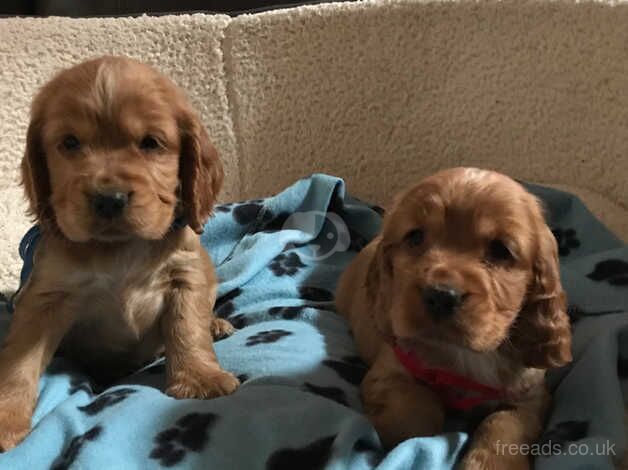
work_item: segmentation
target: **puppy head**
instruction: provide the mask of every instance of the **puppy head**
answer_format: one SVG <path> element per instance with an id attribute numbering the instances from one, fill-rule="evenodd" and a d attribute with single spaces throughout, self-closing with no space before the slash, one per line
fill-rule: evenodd
<path id="1" fill-rule="evenodd" d="M 223 170 L 217 155 L 199 119 L 184 96 L 172 82 L 149 66 L 127 58 L 115 57 L 101 57 L 62 71 L 41 89 L 33 102 L 25 152 L 22 164 L 22 179 L 32 214 L 43 224 L 56 226 L 64 236 L 73 241 L 121 241 L 133 238 L 156 239 L 163 237 L 176 217 L 183 216 L 192 229 L 199 233 L 210 212 L 223 180 Z"/>
<path id="2" fill-rule="evenodd" d="M 376 318 L 381 328 L 408 344 L 417 341 L 428 341 L 454 345 L 481 352 L 508 346 L 528 366 L 541 368 L 563 365 L 571 359 L 569 322 L 565 310 L 565 297 L 560 284 L 556 243 L 544 220 L 539 202 L 520 185 L 506 176 L 493 172 L 468 168 L 457 168 L 437 173 L 401 195 L 385 217 L 380 242 L 368 272 L 366 286 L 381 316 Z"/>

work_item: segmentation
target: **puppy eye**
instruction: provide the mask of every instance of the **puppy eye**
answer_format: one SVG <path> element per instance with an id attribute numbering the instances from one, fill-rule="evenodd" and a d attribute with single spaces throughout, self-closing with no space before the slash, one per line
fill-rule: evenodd
<path id="1" fill-rule="evenodd" d="M 415 247 L 418 246 L 422 244 L 424 240 L 424 232 L 420 229 L 416 229 L 407 233 L 405 237 L 405 240 L 409 246 Z"/>
<path id="2" fill-rule="evenodd" d="M 486 257 L 489 262 L 502 262 L 511 261 L 515 259 L 512 253 L 508 248 L 501 240 L 495 239 L 490 242 L 488 248 Z"/>
<path id="3" fill-rule="evenodd" d="M 80 141 L 73 135 L 69 135 L 65 136 L 61 144 L 64 149 L 68 151 L 76 151 L 80 149 L 81 145 Z"/>
<path id="4" fill-rule="evenodd" d="M 150 135 L 146 135 L 141 141 L 139 145 L 140 149 L 144 151 L 151 151 L 159 149 L 161 146 L 158 140 L 154 137 Z"/>

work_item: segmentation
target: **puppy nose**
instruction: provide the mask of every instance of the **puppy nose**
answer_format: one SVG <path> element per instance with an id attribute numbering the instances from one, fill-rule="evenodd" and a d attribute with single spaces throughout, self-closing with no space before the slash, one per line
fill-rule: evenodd
<path id="1" fill-rule="evenodd" d="M 443 318 L 453 315 L 462 302 L 463 294 L 456 289 L 450 286 L 444 285 L 427 286 L 423 291 L 423 301 L 429 313 L 435 318 Z"/>
<path id="2" fill-rule="evenodd" d="M 129 197 L 128 193 L 113 191 L 115 192 L 98 193 L 91 196 L 91 204 L 96 215 L 102 218 L 111 219 L 120 216 L 127 205 Z"/>

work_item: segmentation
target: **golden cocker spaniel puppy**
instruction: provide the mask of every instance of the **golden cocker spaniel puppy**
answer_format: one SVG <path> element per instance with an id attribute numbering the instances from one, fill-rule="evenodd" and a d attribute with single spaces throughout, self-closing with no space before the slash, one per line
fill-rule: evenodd
<path id="1" fill-rule="evenodd" d="M 213 349 L 212 334 L 229 334 L 233 328 L 226 322 L 214 318 L 212 312 L 218 285 L 213 266 L 197 235 L 210 214 L 223 179 L 222 166 L 204 128 L 184 95 L 173 83 L 151 67 L 128 58 L 102 57 L 64 70 L 43 87 L 34 99 L 22 168 L 23 185 L 41 233 L 35 252 L 33 270 L 16 298 L 14 316 L 0 352 L 0 449 L 7 450 L 19 443 L 29 431 L 33 409 L 38 395 L 38 379 L 57 349 L 75 359 L 98 378 L 111 379 L 166 353 L 167 393 L 176 398 L 207 398 L 232 393 L 239 384 L 234 375 L 221 369 Z"/>
<path id="2" fill-rule="evenodd" d="M 337 307 L 349 320 L 361 355 L 370 367 L 361 387 L 365 411 L 388 448 L 410 437 L 435 435 L 442 432 L 447 409 L 467 412 L 481 406 L 490 410 L 475 431 L 461 467 L 501 469 L 528 468 L 528 456 L 511 450 L 510 444 L 532 443 L 541 431 L 549 399 L 544 382 L 545 369 L 566 365 L 571 359 L 571 336 L 565 296 L 560 283 L 556 241 L 544 220 L 540 203 L 517 182 L 499 173 L 471 168 L 457 168 L 439 172 L 401 194 L 384 218 L 382 232 L 355 258 L 339 280 L 336 296 Z"/>

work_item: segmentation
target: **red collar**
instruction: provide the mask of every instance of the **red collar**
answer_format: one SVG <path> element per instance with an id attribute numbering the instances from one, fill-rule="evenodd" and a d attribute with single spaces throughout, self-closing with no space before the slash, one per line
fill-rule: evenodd
<path id="1" fill-rule="evenodd" d="M 400 363 L 418 380 L 429 386 L 441 399 L 446 407 L 461 410 L 468 410 L 487 401 L 504 399 L 508 394 L 506 389 L 493 387 L 473 380 L 469 378 L 444 369 L 434 368 L 428 368 L 415 354 L 405 351 L 395 344 L 393 349 Z"/>

